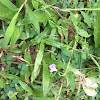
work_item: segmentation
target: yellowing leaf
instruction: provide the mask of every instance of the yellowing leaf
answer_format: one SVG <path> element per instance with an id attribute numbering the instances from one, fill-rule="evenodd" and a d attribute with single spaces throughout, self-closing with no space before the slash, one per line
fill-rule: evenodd
<path id="1" fill-rule="evenodd" d="M 95 97 L 97 93 L 95 90 L 95 89 L 85 87 L 85 84 L 82 84 L 83 88 L 85 92 L 88 96 L 92 96 Z"/>
<path id="2" fill-rule="evenodd" d="M 86 87 L 95 88 L 99 87 L 98 86 L 98 84 L 93 80 L 89 78 L 85 78 L 85 83 Z"/>

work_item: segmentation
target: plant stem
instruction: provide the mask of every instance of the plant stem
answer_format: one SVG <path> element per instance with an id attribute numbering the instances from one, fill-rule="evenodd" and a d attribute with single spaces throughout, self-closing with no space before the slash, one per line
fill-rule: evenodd
<path id="1" fill-rule="evenodd" d="M 82 8 L 70 9 L 72 8 L 62 9 L 64 8 L 61 9 L 57 7 L 53 7 L 60 11 L 66 12 L 73 11 L 78 11 L 87 10 L 91 11 L 100 10 L 100 8 Z"/>

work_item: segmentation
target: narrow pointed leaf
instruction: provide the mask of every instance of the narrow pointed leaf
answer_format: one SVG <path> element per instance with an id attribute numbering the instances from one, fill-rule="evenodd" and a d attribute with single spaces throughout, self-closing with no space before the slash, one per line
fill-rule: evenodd
<path id="1" fill-rule="evenodd" d="M 40 33 L 40 29 L 38 21 L 35 15 L 31 9 L 29 8 L 28 4 L 24 5 L 26 6 L 26 10 L 32 23 L 36 29 L 38 33 Z"/>
<path id="2" fill-rule="evenodd" d="M 45 61 L 43 59 L 43 93 L 45 97 L 46 95 L 47 94 L 49 89 L 48 90 L 49 86 L 50 79 L 49 75 L 49 71 Z"/>
<path id="3" fill-rule="evenodd" d="M 10 46 L 11 50 L 13 47 L 20 35 L 20 27 L 16 26 L 15 27 L 13 34 L 11 38 Z"/>
<path id="4" fill-rule="evenodd" d="M 19 10 L 15 15 L 11 21 L 11 22 L 6 31 L 3 44 L 3 49 L 5 50 L 7 46 L 7 44 L 8 44 L 13 33 L 14 32 L 16 20 L 19 14 L 19 13 L 23 7 L 25 5 L 21 4 L 23 5 L 19 8 Z M 27 2 L 27 1 L 28 0 L 24 1 Z"/>
<path id="5" fill-rule="evenodd" d="M 0 17 L 11 19 L 12 19 L 15 14 L 16 14 L 16 12 L 9 9 L 7 9 L 9 8 L 0 2 Z M 3 1 L 4 0 L 2 0 L 2 1 Z"/>
<path id="6" fill-rule="evenodd" d="M 19 83 L 24 90 L 33 95 L 34 95 L 34 93 L 32 89 L 25 83 L 21 81 L 19 81 Z"/>
<path id="7" fill-rule="evenodd" d="M 55 47 L 60 48 L 64 45 L 62 44 L 61 43 L 51 39 L 45 39 L 44 42 L 48 45 L 54 46 Z"/>
<path id="8" fill-rule="evenodd" d="M 21 80 L 19 77 L 11 74 L 7 74 L 2 72 L 0 72 L 0 75 L 9 79 L 12 79 Z"/>
<path id="9" fill-rule="evenodd" d="M 18 16 L 18 12 L 13 18 L 11 21 L 11 22 L 6 31 L 3 44 L 4 51 L 6 49 L 7 45 L 8 44 L 11 37 L 14 31 L 16 20 Z"/>
<path id="10" fill-rule="evenodd" d="M 78 4 L 78 0 L 74 0 L 73 7 L 74 7 Z"/>
<path id="11" fill-rule="evenodd" d="M 81 15 L 82 14 L 84 18 L 84 22 L 88 24 L 89 27 L 91 27 L 91 21 L 88 15 L 89 14 L 84 13 L 86 12 L 81 11 Z"/>
<path id="12" fill-rule="evenodd" d="M 3 4 L 9 9 L 13 11 L 17 11 L 19 9 L 9 0 L 0 0 L 1 3 Z"/>
<path id="13" fill-rule="evenodd" d="M 43 56 L 44 48 L 44 44 L 43 40 L 40 44 L 40 47 L 36 57 L 34 68 L 33 72 L 32 70 L 31 82 L 33 82 L 36 78 L 39 73 L 38 71 L 39 67 L 41 64 L 41 63 Z"/>
<path id="14" fill-rule="evenodd" d="M 43 38 L 47 37 L 47 35 L 50 31 L 51 30 L 50 26 L 46 26 L 43 32 L 40 33 L 42 34 L 40 34 L 30 41 L 28 43 L 29 46 L 32 46 L 37 44 L 40 43 Z"/>
<path id="15" fill-rule="evenodd" d="M 94 22 L 94 38 L 95 44 L 95 48 L 100 48 L 100 11 L 95 11 Z"/>

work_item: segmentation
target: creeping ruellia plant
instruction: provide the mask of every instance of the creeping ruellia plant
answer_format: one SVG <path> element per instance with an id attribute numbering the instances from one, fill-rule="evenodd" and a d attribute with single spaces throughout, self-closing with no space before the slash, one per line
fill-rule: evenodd
<path id="1" fill-rule="evenodd" d="M 99 29 L 100 23 L 100 0 L 0 0 L 0 100 L 59 100 L 100 100 L 100 27 Z"/>

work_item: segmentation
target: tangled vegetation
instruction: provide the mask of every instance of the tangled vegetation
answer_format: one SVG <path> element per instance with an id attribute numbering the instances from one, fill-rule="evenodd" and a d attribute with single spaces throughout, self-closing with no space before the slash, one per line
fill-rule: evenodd
<path id="1" fill-rule="evenodd" d="M 0 0 L 0 100 L 7 100 L 11 99 L 12 100 L 100 100 L 100 1 L 98 0 Z"/>

